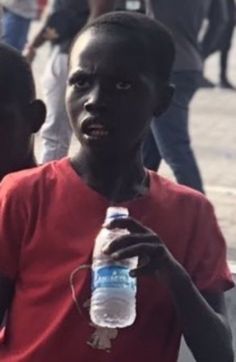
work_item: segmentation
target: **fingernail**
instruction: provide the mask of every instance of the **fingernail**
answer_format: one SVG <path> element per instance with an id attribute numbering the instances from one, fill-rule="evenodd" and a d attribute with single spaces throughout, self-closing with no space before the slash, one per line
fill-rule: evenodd
<path id="1" fill-rule="evenodd" d="M 119 253 L 115 252 L 116 253 L 111 254 L 111 257 L 114 259 L 118 259 L 119 257 Z"/>
<path id="2" fill-rule="evenodd" d="M 105 245 L 102 246 L 102 252 L 106 253 L 109 252 L 109 249 L 111 242 L 107 242 L 103 244 Z"/>
<path id="3" fill-rule="evenodd" d="M 105 246 L 103 247 L 102 248 L 102 252 L 104 253 L 108 253 L 109 249 L 109 246 Z"/>

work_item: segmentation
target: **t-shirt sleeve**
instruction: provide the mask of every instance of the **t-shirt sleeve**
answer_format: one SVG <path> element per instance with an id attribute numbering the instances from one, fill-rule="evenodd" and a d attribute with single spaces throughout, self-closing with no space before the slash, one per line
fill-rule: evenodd
<path id="1" fill-rule="evenodd" d="M 204 198 L 202 198 L 198 206 L 198 214 L 192 236 L 192 241 L 190 244 L 188 252 L 188 269 L 194 282 L 200 291 L 207 292 L 222 292 L 231 289 L 234 285 L 231 273 L 227 264 L 226 247 L 226 243 L 218 224 L 212 205 Z"/>
<path id="2" fill-rule="evenodd" d="M 20 260 L 21 244 L 23 240 L 24 234 L 25 220 L 26 214 L 23 206 L 23 202 L 21 203 L 18 193 L 19 193 L 15 184 L 14 179 L 10 175 L 1 182 L 0 187 L 0 274 L 1 274 L 13 280 L 17 277 L 17 273 L 19 266 Z"/>

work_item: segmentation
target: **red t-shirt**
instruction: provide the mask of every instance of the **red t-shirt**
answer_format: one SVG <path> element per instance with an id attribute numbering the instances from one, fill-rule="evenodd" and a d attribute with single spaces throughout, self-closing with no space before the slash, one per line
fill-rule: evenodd
<path id="1" fill-rule="evenodd" d="M 0 348 L 0 362 L 7 362 L 144 362 L 176 362 L 181 332 L 170 294 L 166 288 L 149 276 L 138 279 L 137 310 L 137 320 L 132 327 L 119 330 L 99 329 L 92 326 L 89 320 L 88 310 L 90 294 L 90 268 L 77 269 L 82 266 L 91 264 L 91 256 L 95 238 L 99 231 L 104 220 L 106 210 L 109 205 L 107 199 L 88 187 L 72 168 L 67 158 L 37 168 L 10 175 L 3 180 L 0 189 L 0 272 L 15 280 L 16 284 L 14 300 L 9 313 L 4 344 Z M 225 242 L 218 228 L 212 206 L 201 194 L 168 181 L 154 173 L 150 173 L 150 190 L 145 196 L 125 204 L 132 216 L 159 234 L 175 257 L 187 270 L 198 287 L 202 291 L 222 291 L 232 287 L 232 280 L 226 264 Z"/>

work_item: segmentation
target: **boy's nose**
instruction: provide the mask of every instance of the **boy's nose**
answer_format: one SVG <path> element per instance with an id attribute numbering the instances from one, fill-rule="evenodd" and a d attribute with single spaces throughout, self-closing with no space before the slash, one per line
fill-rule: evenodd
<path id="1" fill-rule="evenodd" d="M 104 91 L 102 91 L 100 87 L 96 87 L 89 95 L 88 99 L 85 101 L 84 106 L 87 112 L 92 113 L 104 111 L 107 107 L 107 98 Z"/>

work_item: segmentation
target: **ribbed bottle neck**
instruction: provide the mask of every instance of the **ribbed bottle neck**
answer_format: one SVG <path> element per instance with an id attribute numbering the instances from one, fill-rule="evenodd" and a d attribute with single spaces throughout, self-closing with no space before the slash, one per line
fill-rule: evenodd
<path id="1" fill-rule="evenodd" d="M 115 219 L 125 218 L 129 217 L 129 212 L 127 208 L 123 207 L 115 207 L 113 206 L 108 208 L 106 213 L 105 222 L 110 222 Z"/>

